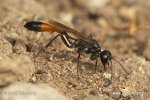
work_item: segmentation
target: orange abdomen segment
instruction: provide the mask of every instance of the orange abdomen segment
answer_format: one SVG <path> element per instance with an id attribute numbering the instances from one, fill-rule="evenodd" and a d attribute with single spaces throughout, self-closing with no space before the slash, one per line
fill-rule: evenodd
<path id="1" fill-rule="evenodd" d="M 57 32 L 59 33 L 64 32 L 62 30 L 55 27 L 49 24 L 41 22 L 31 21 L 32 22 L 28 22 L 23 26 L 29 30 L 33 31 L 42 32 L 48 31 Z"/>
<path id="2" fill-rule="evenodd" d="M 63 32 L 63 31 L 51 25 L 46 23 L 42 23 L 41 28 L 42 31 L 49 31 L 56 32 L 60 33 Z"/>

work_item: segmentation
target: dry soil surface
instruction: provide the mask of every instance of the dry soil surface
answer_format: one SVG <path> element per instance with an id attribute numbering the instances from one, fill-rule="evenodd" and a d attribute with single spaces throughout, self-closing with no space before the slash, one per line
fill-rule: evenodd
<path id="1" fill-rule="evenodd" d="M 150 0 L 144 0 L 90 0 L 42 0 L 0 0 L 0 72 L 0 100 L 18 100 L 28 98 L 28 100 L 46 100 L 54 99 L 61 100 L 59 99 L 88 100 L 107 100 L 111 99 L 132 100 L 146 100 L 150 99 L 150 33 Z M 112 54 L 124 67 L 128 72 L 127 74 L 116 61 L 112 60 L 113 64 L 112 69 L 108 66 L 105 72 L 99 58 L 98 65 L 96 71 L 94 66 L 96 61 L 90 61 L 90 55 L 82 53 L 80 60 L 79 78 L 77 75 L 77 54 L 75 49 L 70 49 L 65 46 L 60 38 L 53 42 L 53 44 L 43 51 L 37 56 L 38 52 L 46 45 L 51 38 L 59 33 L 53 32 L 45 32 L 39 33 L 30 31 L 24 28 L 24 24 L 28 21 L 34 20 L 35 21 L 39 21 L 48 22 L 49 18 L 64 24 L 77 30 L 83 35 L 89 36 L 91 34 L 94 39 L 98 41 L 102 49 L 110 50 Z M 55 88 L 59 93 L 56 92 L 56 96 L 51 88 Z M 20 94 L 22 87 L 27 88 L 22 90 L 22 92 L 28 92 Z M 30 87 L 36 87 L 34 92 Z M 44 84 L 44 87 L 39 84 Z"/>

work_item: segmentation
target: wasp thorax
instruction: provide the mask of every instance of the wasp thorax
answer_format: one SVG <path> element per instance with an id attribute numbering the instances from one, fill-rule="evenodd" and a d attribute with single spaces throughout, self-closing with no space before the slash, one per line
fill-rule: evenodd
<path id="1" fill-rule="evenodd" d="M 92 45 L 91 49 L 92 47 L 92 51 L 97 51 L 101 50 L 101 49 L 98 42 L 97 41 L 92 39 L 91 42 L 91 47 Z"/>

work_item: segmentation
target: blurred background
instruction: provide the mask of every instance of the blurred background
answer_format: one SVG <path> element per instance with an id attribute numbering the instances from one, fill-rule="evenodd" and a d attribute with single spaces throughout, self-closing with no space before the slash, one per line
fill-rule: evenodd
<path id="1" fill-rule="evenodd" d="M 1 0 L 0 10 L 1 14 L 1 18 L 0 19 L 1 23 L 1 27 L 6 27 L 9 29 L 7 26 L 11 27 L 15 27 L 18 29 L 13 31 L 19 31 L 22 27 L 24 23 L 31 20 L 48 22 L 49 19 L 52 19 L 69 26 L 77 30 L 83 34 L 88 36 L 90 34 L 97 40 L 99 41 L 100 45 L 104 48 L 110 49 L 115 55 L 119 52 L 123 54 L 135 54 L 140 56 L 144 56 L 146 59 L 150 59 L 148 51 L 146 48 L 149 43 L 149 36 L 150 38 L 149 31 L 150 30 L 149 23 L 150 16 L 149 13 L 150 5 L 149 0 L 141 1 L 143 0 L 88 0 L 90 1 L 82 0 L 78 1 L 74 0 L 64 0 L 66 1 L 58 0 L 29 0 L 31 1 L 25 0 L 17 0 L 11 1 L 13 0 L 4 1 L 6 0 Z M 44 34 L 47 37 L 41 36 L 41 39 L 44 38 L 44 42 L 46 41 L 46 37 L 48 38 L 55 34 Z M 20 38 L 25 38 L 21 36 L 25 34 L 19 34 Z M 32 37 L 27 34 L 28 39 Z M 3 32 L 2 28 L 0 32 Z"/>
<path id="2" fill-rule="evenodd" d="M 33 78 L 33 74 L 36 70 L 38 63 L 32 63 L 29 58 L 26 62 L 31 66 L 33 66 L 29 72 L 28 68 L 24 73 L 25 64 L 24 59 L 28 58 L 39 48 L 37 47 L 43 47 L 48 43 L 49 39 L 53 37 L 58 34 L 51 33 L 51 34 L 46 32 L 42 33 L 38 33 L 32 32 L 27 30 L 23 27 L 26 22 L 31 20 L 38 21 L 47 22 L 51 19 L 64 24 L 78 31 L 83 35 L 87 36 L 92 35 L 92 37 L 98 41 L 102 49 L 107 49 L 111 51 L 113 55 L 126 63 L 125 65 L 129 66 L 133 65 L 135 67 L 132 69 L 139 69 L 136 67 L 145 66 L 149 69 L 143 69 L 148 71 L 141 75 L 145 75 L 145 73 L 149 73 L 150 66 L 150 52 L 149 54 L 150 48 L 150 0 L 0 0 L 0 37 L 1 41 L 0 42 L 1 64 L 0 71 L 4 70 L 7 74 L 14 77 L 10 79 L 4 77 L 8 77 L 0 73 L 2 79 L 6 81 L 0 81 L 0 86 L 5 86 L 17 80 L 22 81 L 29 82 L 29 80 Z M 57 52 L 61 52 L 61 50 L 70 50 L 62 43 L 61 39 L 57 39 L 53 45 L 54 48 L 58 50 Z M 9 68 L 10 64 L 14 65 L 14 68 L 18 69 L 18 67 L 23 66 L 21 71 L 16 74 L 10 74 L 6 72 L 11 69 L 11 72 L 16 73 L 12 67 Z M 67 94 L 66 90 L 62 91 L 60 87 L 57 89 L 69 97 L 74 97 L 74 93 L 72 90 L 71 94 Z M 149 79 L 147 79 L 145 83 L 139 85 L 144 86 L 149 83 Z M 25 77 L 22 76 L 27 72 L 29 74 Z M 145 87 L 140 89 L 142 90 L 146 89 L 149 87 Z M 139 65 L 138 61 L 142 62 L 139 64 L 146 64 L 144 65 Z M 75 94 L 81 94 L 77 90 Z M 44 66 L 42 62 L 40 66 Z M 55 86 L 52 85 L 52 87 L 57 87 L 57 85 Z M 133 79 L 138 76 L 135 75 Z M 21 76 L 23 78 L 17 78 Z M 83 96 L 79 96 L 80 99 Z M 18 59 L 16 62 L 16 57 Z M 149 77 L 150 75 L 148 74 L 147 76 Z M 126 60 L 129 59 L 129 62 Z M 6 70 L 6 66 L 8 67 Z M 29 52 L 32 51 L 32 53 Z"/>

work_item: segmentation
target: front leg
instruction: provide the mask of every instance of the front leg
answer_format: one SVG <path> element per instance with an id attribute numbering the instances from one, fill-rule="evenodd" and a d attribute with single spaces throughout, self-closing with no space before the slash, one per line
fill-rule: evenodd
<path id="1" fill-rule="evenodd" d="M 98 61 L 99 53 L 95 52 L 97 53 L 92 53 L 90 59 L 92 60 L 96 60 L 95 63 L 95 72 L 96 74 L 97 65 Z"/>

